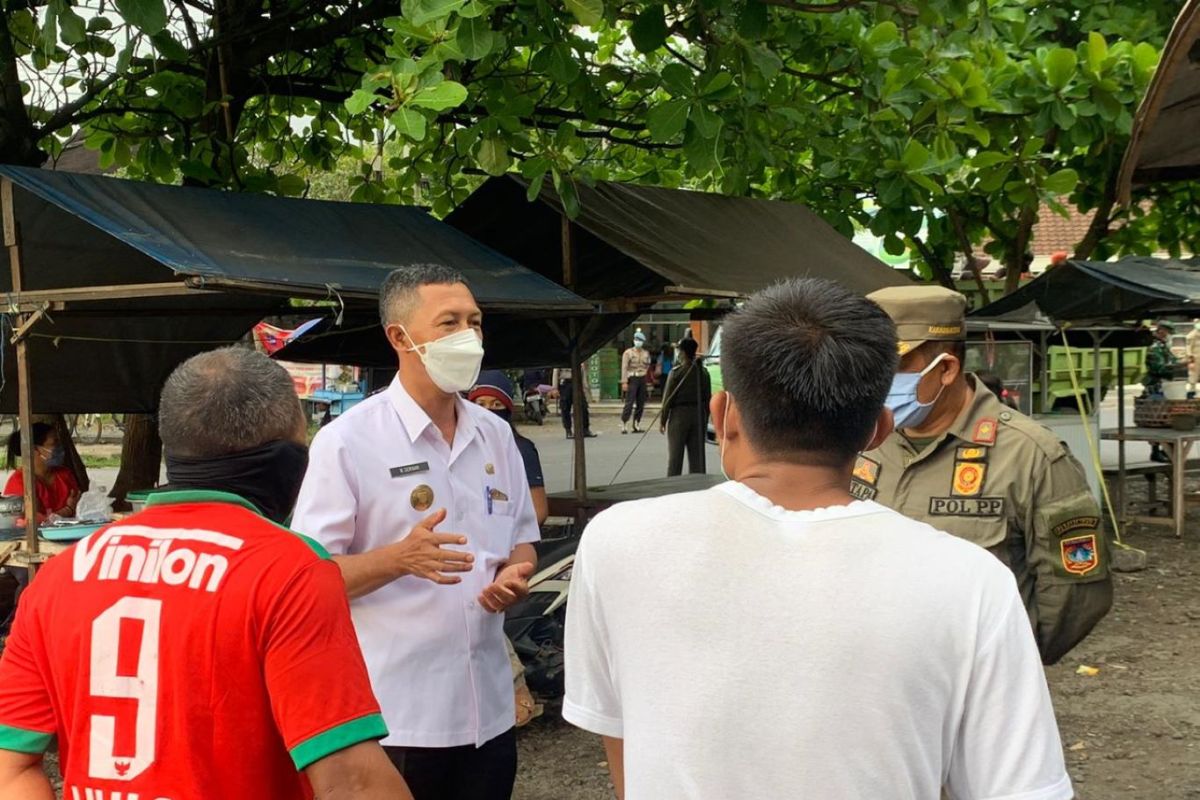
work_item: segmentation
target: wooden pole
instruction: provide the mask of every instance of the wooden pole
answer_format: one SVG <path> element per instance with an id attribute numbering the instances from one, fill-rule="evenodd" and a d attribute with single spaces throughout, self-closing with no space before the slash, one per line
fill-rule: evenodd
<path id="1" fill-rule="evenodd" d="M 32 415 L 31 378 L 28 354 L 27 337 L 21 336 L 15 343 L 17 362 L 19 426 L 20 431 L 24 490 L 24 507 L 27 552 L 32 556 L 38 552 L 38 516 L 36 494 L 36 477 L 34 473 L 34 446 L 32 438 Z M 23 288 L 23 271 L 21 259 L 20 234 L 15 217 L 13 183 L 5 177 L 0 185 L 0 203 L 2 207 L 4 239 L 10 264 L 13 293 L 20 293 Z M 29 562 L 30 579 L 36 570 L 35 558 Z M 28 315 L 22 314 L 17 317 L 23 327 Z"/>
<path id="2" fill-rule="evenodd" d="M 581 362 L 579 344 L 580 330 L 578 320 L 572 317 L 569 321 L 571 372 L 573 389 L 572 420 L 574 443 L 574 484 L 576 500 L 580 507 L 580 513 L 588 498 L 583 404 L 586 400 L 586 389 Z M 575 256 L 572 224 L 565 214 L 561 218 L 561 238 L 563 285 L 573 291 L 575 282 Z"/>

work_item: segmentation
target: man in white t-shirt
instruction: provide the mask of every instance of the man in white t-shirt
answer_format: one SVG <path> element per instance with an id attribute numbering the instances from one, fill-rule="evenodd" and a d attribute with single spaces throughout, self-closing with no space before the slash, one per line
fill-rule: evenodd
<path id="1" fill-rule="evenodd" d="M 713 397 L 712 410 L 728 482 L 712 490 L 617 505 L 588 526 L 577 556 L 568 607 L 564 718 L 604 737 L 618 796 L 627 800 L 736 799 L 936 800 L 943 790 L 955 800 L 1068 800 L 1073 794 L 1039 656 L 1012 573 L 986 551 L 870 502 L 854 501 L 848 490 L 856 453 L 880 443 L 892 430 L 891 413 L 882 407 L 896 367 L 896 329 L 878 306 L 829 282 L 796 279 L 762 291 L 728 318 L 723 328 L 722 368 L 727 392 Z"/>

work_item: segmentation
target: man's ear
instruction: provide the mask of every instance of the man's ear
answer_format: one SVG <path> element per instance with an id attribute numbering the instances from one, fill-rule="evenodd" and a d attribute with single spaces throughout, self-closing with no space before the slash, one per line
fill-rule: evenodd
<path id="1" fill-rule="evenodd" d="M 392 348 L 398 353 L 407 350 L 412 346 L 409 338 L 405 333 L 401 326 L 392 324 L 385 327 L 385 334 Z"/>
<path id="2" fill-rule="evenodd" d="M 942 363 L 943 367 L 940 382 L 945 386 L 949 386 L 953 384 L 965 370 L 961 358 L 954 354 L 947 354 Z"/>
<path id="3" fill-rule="evenodd" d="M 894 432 L 895 426 L 894 414 L 890 408 L 884 406 L 881 411 L 877 420 L 875 432 L 865 448 L 863 448 L 864 452 L 876 449 L 883 444 L 890 435 Z"/>
<path id="4" fill-rule="evenodd" d="M 726 411 L 729 401 L 729 393 L 722 391 L 713 395 L 710 401 L 710 417 L 713 423 L 716 436 L 718 443 L 726 436 L 725 425 L 727 421 L 727 415 Z"/>

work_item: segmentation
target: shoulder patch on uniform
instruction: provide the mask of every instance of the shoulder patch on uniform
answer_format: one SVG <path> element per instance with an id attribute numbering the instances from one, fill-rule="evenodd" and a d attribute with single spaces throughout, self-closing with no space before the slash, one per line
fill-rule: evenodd
<path id="1" fill-rule="evenodd" d="M 975 427 L 972 438 L 974 442 L 979 444 L 994 445 L 996 441 L 997 431 L 997 420 L 990 418 L 986 418 L 978 421 Z"/>
<path id="2" fill-rule="evenodd" d="M 1069 573 L 1082 576 L 1096 569 L 1099 565 L 1096 533 L 1064 539 L 1060 543 L 1061 556 L 1063 568 Z"/>
<path id="3" fill-rule="evenodd" d="M 872 460 L 860 454 L 857 458 L 853 473 L 853 477 L 869 485 L 874 486 L 878 481 L 881 466 L 879 462 Z"/>
<path id="4" fill-rule="evenodd" d="M 1075 516 L 1056 523 L 1052 526 L 1051 531 L 1052 535 L 1060 538 L 1076 531 L 1084 530 L 1094 532 L 1099 528 L 1101 520 L 1098 516 Z"/>
<path id="5" fill-rule="evenodd" d="M 984 447 L 971 447 L 967 446 L 957 448 L 956 460 L 961 461 L 986 461 L 988 456 L 988 448 Z"/>

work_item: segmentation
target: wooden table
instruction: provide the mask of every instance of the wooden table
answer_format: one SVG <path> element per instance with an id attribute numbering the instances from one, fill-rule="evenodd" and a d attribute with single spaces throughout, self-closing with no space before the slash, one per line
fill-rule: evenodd
<path id="1" fill-rule="evenodd" d="M 555 516 L 589 519 L 605 509 L 617 503 L 662 496 L 671 494 L 706 490 L 725 481 L 721 476 L 708 474 L 691 474 L 680 476 L 609 485 L 588 487 L 588 500 L 582 505 L 577 501 L 574 490 L 553 493 L 548 496 L 550 515 Z"/>
<path id="2" fill-rule="evenodd" d="M 1186 501 L 1184 486 L 1188 458 L 1193 446 L 1200 440 L 1200 429 L 1189 431 L 1179 431 L 1167 428 L 1126 427 L 1123 432 L 1117 429 L 1108 429 L 1101 432 L 1102 439 L 1121 442 L 1139 441 L 1162 446 L 1170 457 L 1171 479 L 1171 518 L 1144 516 L 1132 516 L 1127 518 L 1141 523 L 1173 528 L 1176 537 L 1182 538 L 1185 523 Z M 1123 484 L 1125 476 L 1119 475 L 1118 480 Z M 1125 513 L 1123 507 L 1118 513 Z M 1123 489 L 1119 494 L 1124 497 Z"/>

